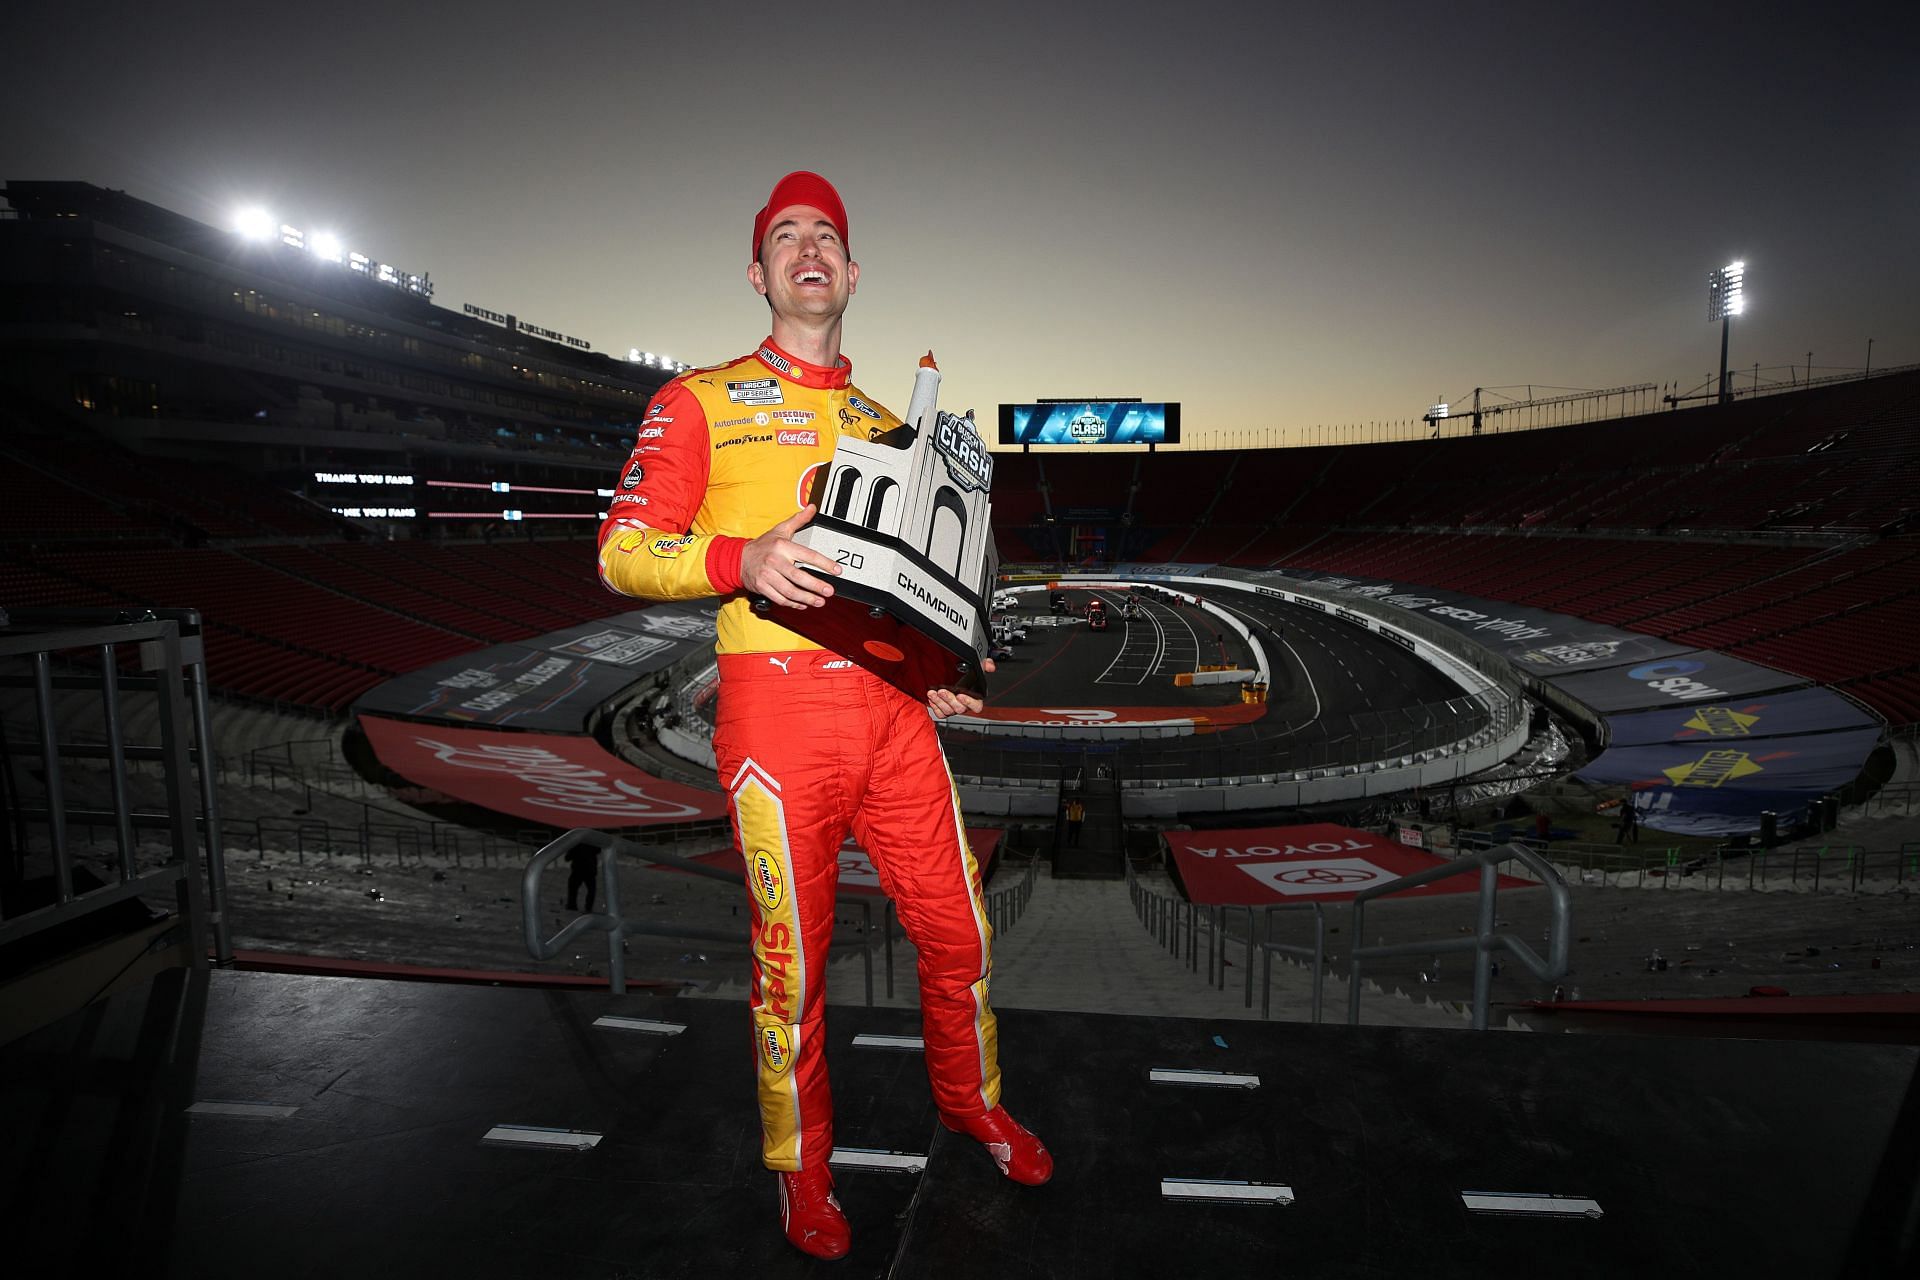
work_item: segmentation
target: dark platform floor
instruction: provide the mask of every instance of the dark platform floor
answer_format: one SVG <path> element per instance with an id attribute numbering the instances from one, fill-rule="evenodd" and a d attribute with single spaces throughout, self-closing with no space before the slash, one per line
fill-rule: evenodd
<path id="1" fill-rule="evenodd" d="M 1060 1172 L 1045 1189 L 1007 1184 L 975 1145 L 938 1127 L 917 1053 L 852 1046 L 856 1033 L 915 1034 L 915 1014 L 835 1007 L 829 1012 L 840 1145 L 927 1153 L 924 1174 L 841 1171 L 836 1180 L 856 1233 L 852 1258 L 824 1265 L 795 1254 L 776 1231 L 773 1180 L 759 1165 L 745 1010 L 713 1002 L 229 972 L 192 979 L 177 972 L 0 1050 L 0 1132 L 7 1133 L 5 1257 L 47 1263 L 124 1262 L 164 1250 L 171 1276 L 721 1277 L 826 1274 L 867 1277 L 1715 1275 L 1800 1277 L 1891 1274 L 1912 1261 L 1910 1230 L 1920 1170 L 1915 1047 L 1673 1040 L 1255 1024 L 1012 1011 L 1001 1014 L 1008 1104 L 1054 1148 Z M 1466 1214 L 1462 1190 L 1592 1196 L 1605 1212 L 1599 1220 L 1520 1220 Z M 1171 1203 L 1160 1198 L 1163 1176 L 1286 1183 L 1296 1199 L 1286 1207 Z M 482 1146 L 488 1128 L 504 1122 L 602 1133 L 591 1151 L 559 1152 Z M 1254 1091 L 1150 1084 L 1156 1066 L 1258 1074 Z M 594 1027 L 606 1013 L 686 1024 L 676 1037 Z M 282 1117 L 184 1112 L 190 1102 L 293 1107 Z"/>

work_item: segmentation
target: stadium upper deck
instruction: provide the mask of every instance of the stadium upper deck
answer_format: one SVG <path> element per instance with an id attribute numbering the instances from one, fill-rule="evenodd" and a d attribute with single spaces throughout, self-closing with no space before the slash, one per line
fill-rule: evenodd
<path id="1" fill-rule="evenodd" d="M 595 584 L 585 549 L 428 545 L 499 532 L 503 506 L 590 521 L 638 413 L 668 372 L 601 356 L 451 311 L 298 250 L 247 242 L 144 202 L 83 183 L 8 183 L 16 218 L 0 220 L 0 455 L 8 559 L 0 603 L 225 601 L 232 689 L 328 709 L 412 661 L 619 609 Z M 1150 561 L 1314 570 L 1387 579 L 1553 609 L 1759 660 L 1846 688 L 1901 723 L 1919 718 L 1920 542 L 1909 532 L 1920 492 L 1920 374 L 1910 372 L 1739 402 L 1567 427 L 1415 442 L 1221 453 L 999 455 L 995 505 L 1004 559 L 1054 565 Z M 394 622 L 395 646 L 363 651 L 361 638 L 333 635 L 341 595 Z M 496 582 L 492 601 L 475 609 L 465 597 L 477 575 Z M 327 509 L 415 512 L 343 521 Z M 129 576 L 128 550 L 165 572 Z M 472 518 L 427 520 L 430 502 Z M 307 552 L 263 548 L 264 542 L 306 542 Z M 101 475 L 138 477 L 138 484 L 101 485 Z M 376 534 L 398 541 L 350 548 Z M 230 591 L 240 572 L 255 590 Z"/>
<path id="2" fill-rule="evenodd" d="M 625 450 L 632 425 L 669 371 L 600 355 L 435 305 L 428 298 L 275 241 L 255 243 L 120 193 L 83 183 L 10 181 L 4 190 L 15 216 L 0 221 L 0 322 L 8 331 L 0 372 L 13 407 L 61 437 L 95 431 L 143 454 L 212 457 L 288 484 L 315 469 L 388 473 L 533 468 L 541 478 L 587 488 L 603 482 L 607 456 Z"/>

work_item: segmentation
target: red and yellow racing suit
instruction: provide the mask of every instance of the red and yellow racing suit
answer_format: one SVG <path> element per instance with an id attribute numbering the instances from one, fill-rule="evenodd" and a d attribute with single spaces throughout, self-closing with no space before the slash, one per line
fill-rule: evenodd
<path id="1" fill-rule="evenodd" d="M 967 844 L 956 793 L 928 709 L 865 670 L 754 612 L 740 585 L 744 545 L 804 506 L 815 471 L 828 463 L 841 433 L 873 438 L 900 421 L 852 386 L 850 361 L 828 369 L 795 359 L 768 340 L 753 355 L 675 378 L 651 403 L 600 530 L 601 579 L 617 593 L 660 601 L 723 595 L 716 642 L 721 680 L 714 744 L 720 780 L 728 792 L 752 907 L 752 1012 L 765 1163 L 782 1171 L 819 1166 L 832 1152 L 831 1105 L 824 1051 L 824 986 L 841 844 L 850 830 L 866 849 L 918 952 L 926 1061 L 936 1105 L 952 1117 L 980 1116 L 998 1105 L 997 1029 L 988 1001 L 991 932 L 981 899 L 980 873 Z"/>

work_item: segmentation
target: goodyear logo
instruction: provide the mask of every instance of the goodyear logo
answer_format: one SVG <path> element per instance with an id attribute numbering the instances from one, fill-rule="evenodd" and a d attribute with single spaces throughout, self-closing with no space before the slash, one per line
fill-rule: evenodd
<path id="1" fill-rule="evenodd" d="M 751 860 L 750 871 L 753 890 L 766 910 L 773 911 L 780 907 L 784 899 L 784 882 L 779 865 L 770 852 L 764 849 L 756 851 Z"/>
<path id="2" fill-rule="evenodd" d="M 1698 709 L 1682 726 L 1712 736 L 1748 736 L 1759 716 L 1734 711 L 1729 708 L 1711 706 Z"/>
<path id="3" fill-rule="evenodd" d="M 681 556 L 694 544 L 695 536 L 685 535 L 655 537 L 646 544 L 649 551 L 654 557 L 671 560 Z"/>
<path id="4" fill-rule="evenodd" d="M 1674 785 L 1701 788 L 1716 788 L 1728 782 L 1763 771 L 1763 766 L 1755 763 L 1747 752 L 1734 750 L 1708 751 L 1698 759 L 1662 771 Z"/>
<path id="5" fill-rule="evenodd" d="M 781 1023 L 763 1027 L 760 1034 L 760 1046 L 763 1059 L 768 1068 L 777 1074 L 784 1074 L 792 1063 L 792 1044 L 788 1028 Z"/>

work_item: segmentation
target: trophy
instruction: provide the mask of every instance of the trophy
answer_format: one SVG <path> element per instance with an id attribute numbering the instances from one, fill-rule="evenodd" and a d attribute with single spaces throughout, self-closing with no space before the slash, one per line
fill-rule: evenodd
<path id="1" fill-rule="evenodd" d="M 999 565 L 989 521 L 993 462 L 971 416 L 955 416 L 935 408 L 940 374 L 930 352 L 920 362 L 905 423 L 873 440 L 842 434 L 829 465 L 816 475 L 810 497 L 818 513 L 793 539 L 839 564 L 842 573 L 830 579 L 835 593 L 824 607 L 779 612 L 780 623 L 871 671 L 917 700 L 942 687 L 984 695 L 983 662 L 989 650 L 987 612 Z M 771 602 L 757 597 L 754 608 L 768 614 Z"/>

